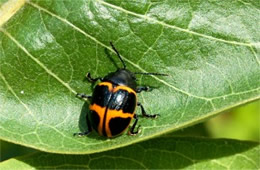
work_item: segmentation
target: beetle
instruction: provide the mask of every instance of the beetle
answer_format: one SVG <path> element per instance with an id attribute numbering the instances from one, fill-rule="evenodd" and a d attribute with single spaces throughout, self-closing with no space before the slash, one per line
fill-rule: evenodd
<path id="1" fill-rule="evenodd" d="M 143 117 L 152 118 L 156 118 L 159 114 L 147 114 L 144 108 L 141 103 L 137 102 L 137 97 L 136 93 L 139 93 L 143 91 L 149 91 L 152 89 L 148 86 L 137 86 L 136 79 L 136 74 L 149 75 L 154 75 L 167 76 L 166 74 L 154 73 L 149 73 L 131 72 L 130 70 L 126 69 L 126 65 L 119 53 L 112 43 L 110 42 L 111 47 L 115 52 L 120 60 L 123 66 L 123 68 L 118 69 L 114 72 L 110 73 L 104 77 L 92 78 L 90 73 L 87 73 L 86 77 L 90 82 L 94 83 L 99 80 L 102 81 L 94 87 L 94 91 L 92 97 L 82 93 L 78 93 L 76 96 L 83 99 L 90 99 L 91 101 L 89 108 L 90 111 L 87 113 L 86 118 L 88 129 L 86 132 L 74 133 L 74 136 L 84 136 L 89 134 L 93 129 L 98 132 L 99 135 L 111 138 L 111 137 L 115 137 L 123 133 L 129 126 L 132 120 L 132 119 L 136 119 L 127 134 L 133 135 L 137 135 L 140 131 L 140 125 L 136 128 L 138 120 L 138 116 L 135 113 L 136 106 L 140 106 Z"/>

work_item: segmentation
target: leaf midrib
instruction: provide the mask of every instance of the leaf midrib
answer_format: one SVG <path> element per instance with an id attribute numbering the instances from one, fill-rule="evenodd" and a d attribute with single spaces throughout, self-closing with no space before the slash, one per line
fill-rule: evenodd
<path id="1" fill-rule="evenodd" d="M 0 27 L 1 27 L 13 16 L 24 6 L 26 0 L 10 0 L 6 2 L 0 7 Z"/>

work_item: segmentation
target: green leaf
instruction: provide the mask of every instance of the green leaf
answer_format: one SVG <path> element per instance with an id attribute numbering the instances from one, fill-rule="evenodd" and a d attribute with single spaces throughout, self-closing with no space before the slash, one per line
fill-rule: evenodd
<path id="1" fill-rule="evenodd" d="M 97 153 L 88 155 L 63 155 L 38 152 L 29 155 L 8 160 L 0 164 L 0 169 L 27 169 L 31 168 L 38 169 L 57 169 L 79 169 L 83 168 L 92 169 L 158 169 L 219 169 L 260 169 L 259 157 L 260 149 L 259 144 L 251 142 L 244 142 L 233 140 L 225 140 L 221 139 L 217 140 L 198 138 L 183 138 L 161 137 L 122 148 L 101 153 Z"/>
<path id="2" fill-rule="evenodd" d="M 1 139 L 49 152 L 73 154 L 93 153 L 129 145 L 141 141 L 200 122 L 228 109 L 254 100 L 259 99 L 260 75 L 259 63 L 260 24 L 259 5 L 253 1 L 244 2 L 240 1 L 193 2 L 189 1 L 164 1 L 160 2 L 110 1 L 79 0 L 75 1 L 24 1 L 20 0 L 18 5 L 13 1 L 8 1 L 16 12 L 0 16 L 0 135 Z M 138 84 L 156 87 L 153 91 L 138 95 L 148 113 L 157 113 L 161 115 L 158 119 L 152 120 L 140 118 L 142 133 L 137 136 L 131 136 L 123 135 L 114 139 L 106 139 L 93 132 L 89 137 L 81 138 L 73 137 L 73 133 L 86 130 L 85 116 L 87 112 L 88 104 L 74 97 L 77 91 L 91 94 L 93 89 L 91 84 L 83 81 L 85 74 L 90 71 L 94 77 L 103 76 L 121 66 L 109 44 L 112 41 L 126 62 L 129 70 L 141 72 L 157 72 L 169 74 L 169 77 L 155 76 L 138 76 Z M 4 23 L 2 16 L 9 18 Z M 141 114 L 139 108 L 136 114 Z"/>

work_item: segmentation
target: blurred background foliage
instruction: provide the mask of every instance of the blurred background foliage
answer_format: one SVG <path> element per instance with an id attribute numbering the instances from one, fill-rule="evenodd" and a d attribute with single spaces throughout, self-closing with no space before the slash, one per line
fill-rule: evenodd
<path id="1" fill-rule="evenodd" d="M 233 139 L 255 141 L 260 142 L 260 100 L 232 109 L 213 118 L 207 121 L 178 131 L 167 135 L 178 136 L 195 136 L 217 138 L 229 138 Z M 14 144 L 4 141 L 0 141 L 0 161 L 3 161 L 13 157 L 20 156 L 36 151 L 36 150 L 22 146 Z"/>

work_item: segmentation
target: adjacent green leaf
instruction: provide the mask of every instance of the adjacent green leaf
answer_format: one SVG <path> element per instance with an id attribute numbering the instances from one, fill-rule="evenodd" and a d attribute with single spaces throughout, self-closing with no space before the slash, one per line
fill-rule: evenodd
<path id="1" fill-rule="evenodd" d="M 205 128 L 211 135 L 209 136 L 213 136 L 216 138 L 227 138 L 243 140 L 247 140 L 260 142 L 260 100 L 253 102 L 249 104 L 232 109 L 228 112 L 226 114 L 222 114 L 206 122 L 206 127 Z"/>
<path id="2" fill-rule="evenodd" d="M 0 169 L 27 169 L 31 168 L 42 169 L 57 169 L 81 169 L 85 168 L 90 169 L 156 169 L 217 169 L 259 169 L 260 165 L 259 158 L 260 148 L 257 143 L 249 142 L 242 142 L 234 140 L 227 140 L 219 139 L 219 140 L 192 138 L 182 138 L 162 137 L 114 150 L 88 155 L 62 155 L 39 152 L 25 156 L 11 159 L 0 164 Z"/>
<path id="3" fill-rule="evenodd" d="M 160 1 L 156 2 L 144 1 L 100 1 L 88 0 L 66 1 L 39 1 L 34 0 L 26 2 L 11 19 L 0 25 L 0 139 L 51 152 L 73 154 L 98 152 L 124 146 L 191 125 L 204 120 L 222 111 L 254 100 L 259 99 L 260 73 L 259 65 L 260 21 L 259 4 L 254 1 L 243 2 L 239 1 Z M 121 64 L 108 44 L 112 41 L 127 63 L 128 69 L 135 71 L 168 73 L 169 77 L 150 76 L 138 77 L 138 84 L 156 87 L 152 92 L 139 94 L 139 101 L 142 102 L 148 113 L 158 113 L 162 115 L 156 120 L 142 119 L 138 122 L 142 127 L 142 133 L 136 137 L 124 135 L 114 139 L 106 139 L 93 132 L 89 137 L 81 138 L 74 138 L 72 133 L 86 130 L 85 116 L 87 112 L 88 105 L 75 97 L 76 92 L 92 93 L 92 86 L 83 80 L 86 73 L 91 72 L 93 76 L 104 76 L 109 72 L 116 70 Z"/>
<path id="4" fill-rule="evenodd" d="M 0 140 L 0 162 L 4 161 L 11 158 L 20 156 L 25 155 L 29 153 L 30 153 L 37 152 L 35 151 L 37 150 L 33 149 L 19 145 L 15 144 Z"/>
<path id="5" fill-rule="evenodd" d="M 0 0 L 0 5 L 4 4 L 6 1 L 9 1 L 7 0 Z"/>

